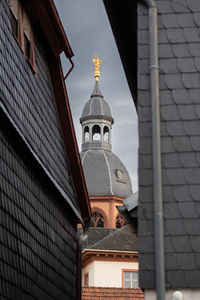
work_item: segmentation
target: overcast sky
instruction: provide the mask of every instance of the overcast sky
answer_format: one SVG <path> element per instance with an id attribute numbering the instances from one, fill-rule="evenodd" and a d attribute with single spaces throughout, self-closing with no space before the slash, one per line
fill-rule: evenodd
<path id="1" fill-rule="evenodd" d="M 66 81 L 66 84 L 70 102 L 79 148 L 81 151 L 81 126 L 79 122 L 83 107 L 88 100 L 93 90 L 95 81 L 93 74 L 94 70 L 92 58 L 96 52 L 102 61 L 101 68 L 101 76 L 99 80 L 100 89 L 105 99 L 109 104 L 114 121 L 112 132 L 112 150 L 122 161 L 125 165 L 131 177 L 133 187 L 133 191 L 137 191 L 137 157 L 138 145 L 137 122 L 137 117 L 133 101 L 127 83 L 122 65 L 102 0 L 54 0 L 60 17 L 72 49 L 74 53 L 73 59 L 75 66 L 72 72 Z M 64 73 L 66 73 L 70 66 L 66 59 L 62 59 Z"/>

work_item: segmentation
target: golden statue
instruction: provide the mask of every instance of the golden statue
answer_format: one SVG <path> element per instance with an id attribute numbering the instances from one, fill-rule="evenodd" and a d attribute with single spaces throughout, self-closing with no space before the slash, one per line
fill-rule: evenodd
<path id="1" fill-rule="evenodd" d="M 96 81 L 98 81 L 100 76 L 100 70 L 99 72 L 100 66 L 100 65 L 102 62 L 97 55 L 96 57 L 92 58 L 93 63 L 94 61 L 95 67 L 94 76 L 96 79 Z"/>

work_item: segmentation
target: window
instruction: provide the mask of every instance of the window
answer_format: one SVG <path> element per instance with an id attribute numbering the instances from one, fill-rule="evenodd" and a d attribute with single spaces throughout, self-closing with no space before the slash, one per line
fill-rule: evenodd
<path id="1" fill-rule="evenodd" d="M 94 125 L 92 129 L 92 140 L 95 141 L 99 141 L 101 139 L 100 132 L 100 126 L 96 125 Z"/>
<path id="2" fill-rule="evenodd" d="M 108 143 L 109 141 L 109 129 L 106 125 L 103 130 L 103 136 L 104 142 Z"/>
<path id="3" fill-rule="evenodd" d="M 21 48 L 23 52 L 26 59 L 31 67 L 34 74 L 36 74 L 36 66 L 35 61 L 34 44 L 32 30 L 31 26 L 30 21 L 26 12 L 22 7 L 19 1 L 20 0 L 10 0 L 10 15 L 11 29 L 13 34 Z"/>
<path id="4" fill-rule="evenodd" d="M 116 219 L 116 228 L 122 228 L 125 224 L 126 226 L 126 223 L 123 217 L 119 215 L 118 215 Z"/>
<path id="5" fill-rule="evenodd" d="M 139 288 L 138 281 L 138 271 L 136 270 L 122 270 L 122 274 L 123 278 L 122 282 L 123 288 Z"/>
<path id="6" fill-rule="evenodd" d="M 84 276 L 84 286 L 88 287 L 89 285 L 89 273 L 86 273 Z"/>
<path id="7" fill-rule="evenodd" d="M 87 125 L 84 129 L 84 140 L 85 142 L 89 140 L 89 128 Z"/>
<path id="8" fill-rule="evenodd" d="M 121 169 L 117 169 L 116 172 L 117 180 L 123 182 L 125 182 L 125 171 Z"/>
<path id="9" fill-rule="evenodd" d="M 104 218 L 102 214 L 97 211 L 95 211 L 92 213 L 91 222 L 91 227 L 104 227 Z"/>

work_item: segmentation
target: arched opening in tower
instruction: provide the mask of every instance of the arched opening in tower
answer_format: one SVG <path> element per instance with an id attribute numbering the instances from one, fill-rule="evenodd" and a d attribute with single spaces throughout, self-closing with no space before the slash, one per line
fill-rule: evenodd
<path id="1" fill-rule="evenodd" d="M 84 140 L 86 143 L 89 139 L 89 127 L 87 126 L 85 126 L 84 131 Z"/>
<path id="2" fill-rule="evenodd" d="M 103 130 L 103 138 L 104 142 L 108 143 L 109 141 L 109 129 L 106 125 Z"/>
<path id="3" fill-rule="evenodd" d="M 100 141 L 101 137 L 100 132 L 100 126 L 98 125 L 94 125 L 92 129 L 92 140 L 95 141 Z"/>
<path id="4" fill-rule="evenodd" d="M 117 214 L 116 221 L 116 228 L 122 228 L 125 224 L 126 226 L 126 222 L 122 216 L 118 215 Z"/>
<path id="5" fill-rule="evenodd" d="M 93 211 L 91 219 L 91 227 L 104 227 L 104 219 L 103 215 L 99 212 L 97 211 Z"/>

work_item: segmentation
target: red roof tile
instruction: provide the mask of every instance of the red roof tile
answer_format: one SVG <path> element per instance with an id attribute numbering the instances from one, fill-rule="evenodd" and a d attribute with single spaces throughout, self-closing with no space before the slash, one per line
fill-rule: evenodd
<path id="1" fill-rule="evenodd" d="M 109 300 L 107 299 L 116 300 L 144 300 L 144 293 L 139 289 L 110 288 L 96 287 L 82 287 L 82 300 Z"/>

